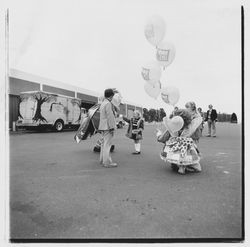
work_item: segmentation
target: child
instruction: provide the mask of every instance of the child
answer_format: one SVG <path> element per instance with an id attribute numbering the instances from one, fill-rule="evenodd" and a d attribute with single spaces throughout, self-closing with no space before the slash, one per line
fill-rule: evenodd
<path id="1" fill-rule="evenodd" d="M 199 107 L 197 110 L 198 110 L 198 112 L 202 118 L 201 129 L 200 127 L 201 132 L 201 136 L 204 128 L 205 117 L 204 119 L 204 113 L 202 112 L 202 108 Z"/>
<path id="2" fill-rule="evenodd" d="M 135 110 L 133 114 L 133 116 L 130 120 L 125 117 L 123 117 L 124 121 L 128 122 L 129 124 L 128 129 L 126 135 L 129 138 L 134 140 L 135 149 L 135 153 L 134 151 L 133 154 L 138 155 L 141 153 L 141 146 L 140 141 L 142 138 L 142 132 L 144 128 L 144 121 L 141 116 L 141 113 L 137 110 Z"/>
<path id="3" fill-rule="evenodd" d="M 171 117 L 170 115 L 170 119 L 175 116 L 179 116 L 182 117 L 184 123 L 182 129 L 177 132 L 173 133 L 168 129 L 163 133 L 157 132 L 157 141 L 165 143 L 163 150 L 161 154 L 161 158 L 166 162 L 171 163 L 172 168 L 177 168 L 179 174 L 185 174 L 186 170 L 193 171 L 201 171 L 201 167 L 199 162 L 200 158 L 199 152 L 197 148 L 196 141 L 194 141 L 192 137 L 197 129 L 197 124 L 199 127 L 199 120 L 201 123 L 201 119 L 193 118 L 191 112 L 186 109 L 180 109 L 172 113 Z"/>
<path id="4" fill-rule="evenodd" d="M 195 102 L 187 102 L 185 105 L 186 108 L 191 115 L 191 120 L 192 120 L 191 124 L 188 129 L 187 128 L 183 134 L 184 135 L 188 135 L 190 134 L 190 137 L 194 140 L 196 144 L 199 142 L 199 138 L 201 137 L 202 129 L 202 119 L 201 115 L 197 112 L 196 107 L 196 106 Z M 190 133 L 190 131 L 194 132 L 192 133 Z"/>

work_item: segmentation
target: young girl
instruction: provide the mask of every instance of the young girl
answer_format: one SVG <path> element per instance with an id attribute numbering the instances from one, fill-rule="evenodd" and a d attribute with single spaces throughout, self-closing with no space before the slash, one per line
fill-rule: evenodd
<path id="1" fill-rule="evenodd" d="M 200 108 L 197 109 L 199 114 L 200 114 L 202 118 L 201 131 L 201 135 L 202 137 L 202 133 L 204 128 L 204 121 L 205 123 L 204 119 L 205 121 L 204 114 L 202 111 L 202 108 L 198 107 Z"/>
<path id="2" fill-rule="evenodd" d="M 192 120 L 190 125 L 189 128 L 184 131 L 183 135 L 190 135 L 190 136 L 194 141 L 196 144 L 198 143 L 201 136 L 202 130 L 202 116 L 198 113 L 196 109 L 196 105 L 195 102 L 187 102 L 185 105 L 186 108 L 191 115 L 191 120 Z"/>
<path id="3" fill-rule="evenodd" d="M 141 153 L 141 146 L 140 141 L 142 138 L 142 132 L 144 128 L 144 121 L 141 116 L 141 114 L 139 111 L 135 110 L 133 114 L 133 116 L 130 120 L 125 117 L 123 117 L 124 121 L 128 122 L 129 124 L 128 129 L 126 135 L 129 138 L 134 140 L 135 150 L 136 151 L 132 153 L 137 155 Z"/>
<path id="4" fill-rule="evenodd" d="M 195 133 L 197 129 L 201 122 L 201 119 L 199 119 L 199 116 L 193 117 L 191 112 L 187 109 L 181 109 L 174 112 L 170 117 L 170 120 L 174 116 L 178 116 L 182 117 L 184 124 L 181 130 L 172 134 L 170 130 L 167 130 L 163 133 L 157 133 L 158 141 L 165 143 L 163 150 L 161 154 L 161 158 L 166 162 L 171 163 L 172 168 L 177 167 L 178 173 L 185 174 L 186 170 L 193 171 L 201 171 L 201 167 L 199 162 L 200 158 L 199 152 L 196 144 L 198 135 Z"/>

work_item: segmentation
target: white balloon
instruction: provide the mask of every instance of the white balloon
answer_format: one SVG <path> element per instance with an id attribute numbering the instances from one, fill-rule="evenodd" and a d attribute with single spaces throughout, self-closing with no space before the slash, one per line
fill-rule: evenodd
<path id="1" fill-rule="evenodd" d="M 112 101 L 113 105 L 117 106 L 115 107 L 119 107 L 119 106 L 121 103 L 122 97 L 120 93 L 115 93 L 115 95 L 113 97 L 111 103 Z"/>
<path id="2" fill-rule="evenodd" d="M 166 25 L 164 19 L 159 16 L 151 16 L 147 21 L 144 29 L 144 33 L 147 39 L 152 45 L 157 46 L 163 39 L 164 38 L 166 29 Z"/>
<path id="3" fill-rule="evenodd" d="M 141 71 L 142 76 L 145 81 L 159 81 L 161 77 L 161 68 L 157 62 L 156 61 L 152 61 L 150 62 L 149 62 L 145 65 L 142 68 L 142 73 Z"/>
<path id="4" fill-rule="evenodd" d="M 162 99 L 165 103 L 170 104 L 174 106 L 179 100 L 180 96 L 180 93 L 178 88 L 171 86 L 167 86 L 169 87 L 165 87 L 161 89 L 161 97 Z"/>
<path id="5" fill-rule="evenodd" d="M 156 58 L 158 62 L 161 66 L 166 67 L 170 65 L 173 61 L 174 60 L 176 51 L 175 52 L 175 47 L 172 43 L 167 41 L 162 41 L 157 47 L 156 54 Z"/>
<path id="6" fill-rule="evenodd" d="M 182 117 L 178 116 L 174 116 L 173 118 L 169 119 L 168 117 L 164 117 L 163 120 L 163 122 L 166 127 L 172 134 L 182 129 L 183 125 L 184 125 L 184 121 Z"/>
<path id="7" fill-rule="evenodd" d="M 144 86 L 144 89 L 147 94 L 151 97 L 155 99 L 157 99 L 158 95 L 159 97 L 161 85 L 160 82 L 152 82 L 148 81 L 150 82 L 146 82 Z"/>

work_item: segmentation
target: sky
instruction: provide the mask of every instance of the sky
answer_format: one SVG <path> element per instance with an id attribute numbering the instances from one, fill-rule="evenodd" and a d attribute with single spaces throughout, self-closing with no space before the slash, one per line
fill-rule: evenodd
<path id="1" fill-rule="evenodd" d="M 242 106 L 241 98 L 241 2 L 230 0 L 226 1 L 178 0 L 114 0 L 34 1 L 22 1 L 8 1 L 9 15 L 9 52 L 10 68 L 16 69 L 101 93 L 108 87 L 116 87 L 121 93 L 125 100 L 139 104 L 147 108 L 170 108 L 159 96 L 156 100 L 147 95 L 144 89 L 145 82 L 141 74 L 142 67 L 150 61 L 156 60 L 156 48 L 148 42 L 144 34 L 145 25 L 150 16 L 157 15 L 164 19 L 166 26 L 166 33 L 164 39 L 173 43 L 176 50 L 176 55 L 172 64 L 162 71 L 161 82 L 162 86 L 173 86 L 178 88 L 180 92 L 180 98 L 177 106 L 181 108 L 189 101 L 193 101 L 205 111 L 211 103 L 217 111 L 231 114 L 234 111 L 240 119 Z"/>

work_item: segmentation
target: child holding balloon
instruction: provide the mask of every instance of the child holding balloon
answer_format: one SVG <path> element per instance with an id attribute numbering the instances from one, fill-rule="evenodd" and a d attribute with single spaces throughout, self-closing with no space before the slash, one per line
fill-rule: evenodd
<path id="1" fill-rule="evenodd" d="M 164 117 L 164 123 L 166 126 L 166 131 L 162 133 L 163 132 L 158 131 L 157 136 L 157 140 L 165 144 L 162 151 L 161 155 L 161 159 L 172 164 L 172 168 L 178 168 L 178 173 L 183 174 L 188 170 L 191 171 L 201 171 L 200 161 L 200 157 L 196 142 L 192 139 L 192 135 L 194 134 L 202 119 L 197 118 L 193 118 L 191 112 L 186 109 L 179 109 L 171 114 L 169 118 Z"/>

